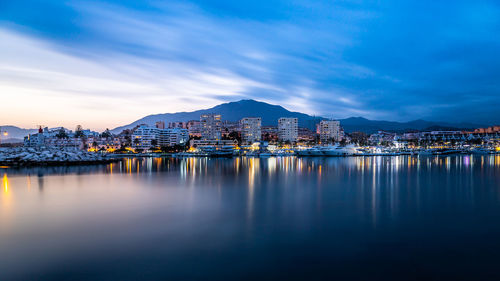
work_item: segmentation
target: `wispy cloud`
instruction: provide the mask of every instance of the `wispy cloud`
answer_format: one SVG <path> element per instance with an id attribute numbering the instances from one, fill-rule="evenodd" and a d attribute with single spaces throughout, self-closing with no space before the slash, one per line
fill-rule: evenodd
<path id="1" fill-rule="evenodd" d="M 123 124 L 148 114 L 206 108 L 222 101 L 250 98 L 282 104 L 293 110 L 339 118 L 357 115 L 378 119 L 407 120 L 418 118 L 479 121 L 498 120 L 493 106 L 499 105 L 498 56 L 493 56 L 500 45 L 500 40 L 491 36 L 499 28 L 498 5 L 489 3 L 479 5 L 461 2 L 449 9 L 440 4 L 423 8 L 419 3 L 379 3 L 315 2 L 299 1 L 279 1 L 271 6 L 261 3 L 246 7 L 244 3 L 228 3 L 224 5 L 212 5 L 208 2 L 143 2 L 139 3 L 74 1 L 64 4 L 40 3 L 38 8 L 58 11 L 58 15 L 47 13 L 26 14 L 23 8 L 12 3 L 0 17 L 0 41 L 10 43 L 0 45 L 0 88 L 3 104 L 9 109 L 0 111 L 0 117 L 7 122 L 29 127 L 37 123 L 72 126 L 78 123 L 97 129 Z M 464 116 L 456 112 L 465 108 L 468 101 L 482 109 L 482 114 Z M 464 33 L 458 32 L 453 22 L 461 22 Z M 447 21 L 441 19 L 442 11 L 446 11 Z M 473 95 L 481 95 L 481 99 L 470 100 Z M 467 109 L 471 113 L 479 113 L 474 109 Z M 480 28 L 481 34 L 473 33 Z"/>

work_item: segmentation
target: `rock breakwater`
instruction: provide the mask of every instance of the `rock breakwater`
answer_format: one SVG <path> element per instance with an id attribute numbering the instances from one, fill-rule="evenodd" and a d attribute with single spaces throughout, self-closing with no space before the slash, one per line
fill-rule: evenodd
<path id="1" fill-rule="evenodd" d="M 107 163 L 117 161 L 99 153 L 70 149 L 44 148 L 22 148 L 5 148 L 0 150 L 0 165 L 17 166 L 48 165 L 68 165 Z"/>

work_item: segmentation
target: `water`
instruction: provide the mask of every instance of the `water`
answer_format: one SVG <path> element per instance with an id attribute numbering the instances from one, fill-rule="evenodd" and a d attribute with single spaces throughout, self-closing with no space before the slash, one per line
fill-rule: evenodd
<path id="1" fill-rule="evenodd" d="M 322 158 L 305 158 L 165 159 L 156 158 L 131 159 L 110 165 L 77 167 L 56 167 L 19 169 L 1 168 L 2 188 L 0 195 L 0 280 L 325 280 L 340 279 L 363 280 L 467 279 L 471 280 L 500 279 L 500 155 L 493 156 Z"/>

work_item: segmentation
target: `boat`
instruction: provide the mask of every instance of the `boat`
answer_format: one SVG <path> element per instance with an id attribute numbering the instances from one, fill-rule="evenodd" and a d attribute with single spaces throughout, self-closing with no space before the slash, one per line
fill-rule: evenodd
<path id="1" fill-rule="evenodd" d="M 304 149 L 301 149 L 296 151 L 297 156 L 311 156 L 311 155 L 308 148 Z"/>
<path id="2" fill-rule="evenodd" d="M 477 149 L 472 149 L 471 152 L 473 154 L 484 155 L 493 154 L 495 153 L 494 150 L 493 150 L 486 148 L 475 148 Z"/>
<path id="3" fill-rule="evenodd" d="M 426 149 L 418 151 L 418 155 L 421 156 L 429 156 L 434 154 L 433 150 L 429 149 Z"/>
<path id="4" fill-rule="evenodd" d="M 359 150 L 359 148 L 353 145 L 349 145 L 347 146 L 331 146 L 323 147 L 321 150 L 324 156 L 355 156 L 364 154 Z"/>

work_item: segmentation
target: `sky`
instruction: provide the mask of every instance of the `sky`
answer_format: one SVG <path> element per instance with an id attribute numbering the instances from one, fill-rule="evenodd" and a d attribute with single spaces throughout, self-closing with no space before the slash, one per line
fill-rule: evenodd
<path id="1" fill-rule="evenodd" d="M 78 124 L 97 130 L 124 125 L 150 114 L 197 110 L 240 99 L 253 99 L 281 105 L 290 110 L 334 118 L 357 116 L 378 120 L 407 121 L 418 119 L 453 122 L 470 122 L 488 125 L 500 123 L 500 1 L 404 1 L 400 0 L 370 1 L 253 0 L 173 1 L 100 1 L 5 0 L 0 2 L 0 124 L 32 128 L 38 125 L 74 127 Z"/>

